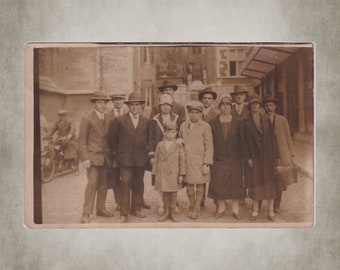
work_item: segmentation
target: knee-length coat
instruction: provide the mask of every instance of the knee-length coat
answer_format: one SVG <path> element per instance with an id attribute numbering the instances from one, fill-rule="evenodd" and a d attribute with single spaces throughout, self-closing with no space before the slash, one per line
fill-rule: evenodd
<path id="1" fill-rule="evenodd" d="M 180 128 L 180 137 L 183 139 L 186 164 L 186 170 L 185 183 L 192 184 L 202 184 L 206 183 L 210 181 L 210 173 L 204 175 L 202 172 L 202 168 L 204 164 L 209 164 L 210 166 L 213 162 L 213 153 L 214 151 L 212 134 L 210 125 L 201 119 L 199 121 L 193 124 L 188 121 L 183 122 Z M 192 125 L 189 129 L 189 124 Z"/>
<path id="2" fill-rule="evenodd" d="M 185 158 L 183 148 L 181 144 L 176 144 L 175 140 L 170 146 L 169 149 L 166 149 L 165 142 L 161 140 L 158 144 L 156 148 L 154 165 L 152 171 L 152 175 L 155 175 L 156 180 L 155 183 L 155 189 L 159 191 L 166 192 L 174 192 L 178 190 L 178 179 L 179 175 L 186 175 L 185 164 Z"/>
<path id="3" fill-rule="evenodd" d="M 211 180 L 209 184 L 208 197 L 217 200 L 236 199 L 240 199 L 244 198 L 244 193 L 242 183 L 243 172 L 240 137 L 239 134 L 241 121 L 234 118 L 232 119 L 228 133 L 226 138 L 224 138 L 219 117 L 215 117 L 210 123 L 212 130 L 214 147 L 213 164 L 211 168 Z"/>
<path id="4" fill-rule="evenodd" d="M 274 114 L 273 126 L 276 143 L 277 157 L 279 161 L 279 165 L 280 165 L 288 169 L 281 173 L 276 175 L 276 181 L 278 191 L 286 190 L 287 186 L 295 182 L 294 181 L 292 171 L 292 156 L 294 155 L 293 148 L 293 142 L 291 136 L 290 130 L 287 119 L 283 115 Z"/>
<path id="5" fill-rule="evenodd" d="M 242 145 L 242 154 L 245 161 L 245 176 L 247 179 L 249 197 L 256 200 L 271 199 L 275 199 L 277 195 L 276 190 L 276 185 L 274 175 L 274 167 L 276 164 L 276 150 L 274 136 L 271 123 L 269 117 L 261 113 L 260 116 L 260 122 L 263 130 L 259 130 L 254 123 L 251 112 L 244 120 L 241 131 Z M 246 162 L 251 158 L 253 162 L 253 167 L 251 168 Z"/>

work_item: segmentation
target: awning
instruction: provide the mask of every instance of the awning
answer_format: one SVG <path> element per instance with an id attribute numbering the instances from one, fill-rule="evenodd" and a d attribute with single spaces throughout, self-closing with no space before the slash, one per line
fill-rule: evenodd
<path id="1" fill-rule="evenodd" d="M 241 67 L 241 75 L 257 79 L 261 79 L 267 74 L 272 71 L 275 67 L 281 63 L 297 51 L 299 47 L 271 46 L 266 46 L 262 47 L 254 47 L 244 62 Z"/>

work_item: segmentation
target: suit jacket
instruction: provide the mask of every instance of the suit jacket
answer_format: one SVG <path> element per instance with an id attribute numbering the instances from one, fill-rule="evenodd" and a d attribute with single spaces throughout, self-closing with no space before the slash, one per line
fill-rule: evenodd
<path id="1" fill-rule="evenodd" d="M 211 108 L 206 116 L 203 113 L 202 118 L 202 119 L 207 122 L 209 122 L 214 119 L 214 118 L 220 114 L 219 110 L 212 108 Z"/>
<path id="2" fill-rule="evenodd" d="M 104 121 L 100 120 L 94 111 L 88 116 L 83 117 L 81 121 L 79 135 L 78 139 L 79 143 L 79 155 L 81 161 L 90 160 L 92 165 L 99 166 L 103 166 L 106 162 L 110 167 L 112 164 L 112 155 L 109 149 L 107 142 L 106 136 L 110 126 L 110 122 L 109 118 L 105 115 Z"/>
<path id="3" fill-rule="evenodd" d="M 248 106 L 247 108 L 247 103 L 245 103 L 242 111 L 240 115 L 238 112 L 237 113 L 235 102 L 232 106 L 232 110 L 231 113 L 234 118 L 243 119 L 247 117 L 249 113 Z"/>
<path id="4" fill-rule="evenodd" d="M 139 115 L 139 119 L 138 124 L 136 128 L 134 128 L 133 123 L 128 113 L 122 116 L 115 119 L 112 123 L 110 133 L 108 137 L 109 142 L 112 148 L 113 153 L 117 161 L 118 168 L 119 167 L 146 166 L 148 161 L 148 142 L 149 120 L 141 115 Z"/>
<path id="5" fill-rule="evenodd" d="M 178 115 L 179 117 L 180 123 L 184 122 L 186 119 L 186 111 L 183 105 L 180 104 L 176 102 L 173 102 L 171 112 Z M 155 105 L 152 109 L 151 115 L 151 119 L 156 115 L 160 113 L 159 106 L 160 105 Z"/>

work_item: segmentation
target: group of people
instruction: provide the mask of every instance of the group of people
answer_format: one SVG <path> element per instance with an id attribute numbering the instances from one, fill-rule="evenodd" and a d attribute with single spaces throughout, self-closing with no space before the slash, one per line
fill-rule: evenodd
<path id="1" fill-rule="evenodd" d="M 226 200 L 232 200 L 232 214 L 235 219 L 241 219 L 239 205 L 244 205 L 244 198 L 250 198 L 253 202 L 250 220 L 256 220 L 263 200 L 268 200 L 268 219 L 275 221 L 275 212 L 280 214 L 280 205 L 282 193 L 293 181 L 292 170 L 292 140 L 287 120 L 283 116 L 276 114 L 277 99 L 267 97 L 263 101 L 256 95 L 249 96 L 246 104 L 247 91 L 239 86 L 235 86 L 233 94 L 223 94 L 217 99 L 217 93 L 208 87 L 199 93 L 199 101 L 189 101 L 185 107 L 172 99 L 178 86 L 165 81 L 159 89 L 161 93 L 159 103 L 152 110 L 150 120 L 142 115 L 144 100 L 138 93 L 131 93 L 126 101 L 124 93 L 114 93 L 108 98 L 104 92 L 95 92 L 90 100 L 94 103 L 94 111 L 81 120 L 78 142 L 79 146 L 79 156 L 82 166 L 87 169 L 88 182 L 85 191 L 83 213 L 81 219 L 81 223 L 89 223 L 96 197 L 96 213 L 101 216 L 112 217 L 113 213 L 105 210 L 106 191 L 112 187 L 117 208 L 120 212 L 120 223 L 126 223 L 130 214 L 140 218 L 145 217 L 142 208 L 148 208 L 144 200 L 144 173 L 146 169 L 150 170 L 158 204 L 159 222 L 169 219 L 177 223 L 177 190 L 185 188 L 189 203 L 188 218 L 195 219 L 199 217 L 201 208 L 205 205 L 206 197 L 213 199 L 216 206 L 215 218 L 220 218 L 226 211 Z M 114 106 L 112 111 L 105 115 L 106 105 L 111 99 Z M 218 109 L 212 107 L 215 100 Z"/>

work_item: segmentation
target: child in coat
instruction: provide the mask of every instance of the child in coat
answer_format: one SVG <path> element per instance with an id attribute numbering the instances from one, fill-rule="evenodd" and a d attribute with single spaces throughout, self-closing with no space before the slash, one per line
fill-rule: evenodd
<path id="1" fill-rule="evenodd" d="M 186 160 L 186 174 L 185 179 L 187 195 L 190 203 L 190 209 L 188 215 L 189 218 L 196 219 L 199 215 L 201 202 L 204 195 L 204 185 L 210 181 L 210 166 L 213 162 L 213 150 L 214 152 L 212 133 L 210 125 L 202 120 L 203 105 L 197 101 L 191 101 L 187 106 L 189 120 L 182 123 L 180 129 L 180 136 L 183 140 Z"/>
<path id="2" fill-rule="evenodd" d="M 185 173 L 185 157 L 183 148 L 181 144 L 176 143 L 176 138 L 178 131 L 176 123 L 172 122 L 168 122 L 164 124 L 164 139 L 157 144 L 153 169 L 152 174 L 155 175 L 155 189 L 163 192 L 163 198 L 165 213 L 158 221 L 165 221 L 168 217 L 174 222 L 179 222 L 174 215 L 177 201 L 177 191 L 182 183 Z"/>

